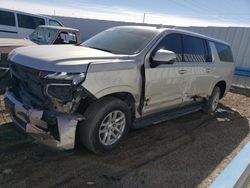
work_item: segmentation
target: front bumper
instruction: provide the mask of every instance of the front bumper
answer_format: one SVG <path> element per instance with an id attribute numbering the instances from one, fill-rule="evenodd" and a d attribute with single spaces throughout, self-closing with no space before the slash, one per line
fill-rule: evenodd
<path id="1" fill-rule="evenodd" d="M 4 98 L 6 107 L 9 111 L 11 115 L 12 119 L 16 126 L 23 130 L 25 132 L 29 134 L 37 140 L 42 143 L 51 147 L 68 150 L 69 149 L 73 149 L 75 145 L 75 141 L 76 129 L 78 122 L 84 119 L 82 115 L 76 114 L 68 114 L 60 113 L 49 111 L 41 110 L 27 107 L 19 101 L 11 91 L 7 91 Z"/>

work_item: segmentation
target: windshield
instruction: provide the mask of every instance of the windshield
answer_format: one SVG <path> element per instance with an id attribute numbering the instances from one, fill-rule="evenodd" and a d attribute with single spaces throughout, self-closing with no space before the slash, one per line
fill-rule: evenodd
<path id="1" fill-rule="evenodd" d="M 149 42 L 158 34 L 157 30 L 146 29 L 140 28 L 134 28 L 122 27 L 118 28 L 112 28 L 100 33 L 81 44 L 86 47 L 102 50 L 116 54 L 124 54 L 131 55 L 139 53 L 140 51 L 144 49 Z"/>
<path id="2" fill-rule="evenodd" d="M 55 36 L 57 32 L 57 30 L 55 29 L 50 28 L 38 27 L 34 32 L 30 34 L 29 39 L 33 42 L 37 44 L 42 45 L 50 44 L 52 39 L 56 37 Z"/>

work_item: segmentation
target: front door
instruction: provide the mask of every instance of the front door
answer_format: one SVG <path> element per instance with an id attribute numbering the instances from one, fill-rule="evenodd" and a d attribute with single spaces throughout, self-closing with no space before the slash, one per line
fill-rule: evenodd
<path id="1" fill-rule="evenodd" d="M 189 80 L 185 79 L 185 75 L 188 73 L 183 69 L 182 54 L 182 42 L 181 35 L 173 33 L 165 36 L 161 41 L 151 53 L 150 56 L 152 57 L 157 50 L 162 49 L 169 50 L 175 52 L 177 56 L 176 62 L 169 64 L 161 64 L 156 67 L 152 66 L 152 58 L 148 58 L 150 59 L 145 61 L 145 101 L 143 111 L 143 115 L 146 115 L 173 108 L 180 106 L 183 100 L 183 93 L 188 85 Z"/>

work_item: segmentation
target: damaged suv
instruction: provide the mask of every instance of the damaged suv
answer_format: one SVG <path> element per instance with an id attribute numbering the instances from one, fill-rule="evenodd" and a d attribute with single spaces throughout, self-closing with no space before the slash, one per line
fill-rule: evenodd
<path id="1" fill-rule="evenodd" d="M 234 70 L 233 58 L 229 44 L 222 41 L 197 34 L 173 28 L 166 28 L 131 26 L 124 26 L 109 29 L 97 35 L 78 46 L 40 46 L 19 48 L 11 52 L 9 56 L 11 79 L 5 97 L 5 103 L 16 125 L 43 143 L 63 149 L 73 149 L 77 139 L 90 150 L 96 153 L 108 151 L 118 146 L 131 128 L 139 128 L 159 123 L 175 117 L 203 109 L 207 113 L 213 113 L 216 109 L 219 101 L 229 89 L 232 82 Z"/>

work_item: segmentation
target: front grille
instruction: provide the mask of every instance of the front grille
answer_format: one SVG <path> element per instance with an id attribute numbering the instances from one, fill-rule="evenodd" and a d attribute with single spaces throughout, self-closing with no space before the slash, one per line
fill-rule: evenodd
<path id="1" fill-rule="evenodd" d="M 46 107 L 47 105 L 47 97 L 44 93 L 44 85 L 42 81 L 38 78 L 39 71 L 31 68 L 20 65 L 13 63 L 12 62 L 10 68 L 15 84 L 15 86 L 13 87 L 15 95 L 25 104 L 29 105 L 36 107 Z"/>

